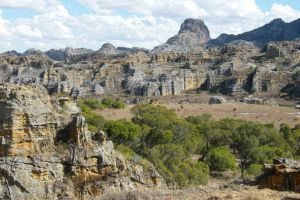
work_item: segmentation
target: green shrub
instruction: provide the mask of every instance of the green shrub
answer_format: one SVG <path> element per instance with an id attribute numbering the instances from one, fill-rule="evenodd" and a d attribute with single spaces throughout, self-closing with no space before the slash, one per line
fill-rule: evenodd
<path id="1" fill-rule="evenodd" d="M 112 106 L 111 104 L 112 108 L 117 109 L 124 109 L 125 107 L 125 103 L 124 102 L 119 100 L 115 100 L 112 104 Z"/>
<path id="2" fill-rule="evenodd" d="M 80 99 L 78 102 L 78 103 L 81 108 L 83 112 L 99 109 L 100 109 L 100 110 L 104 108 L 102 104 L 99 100 L 93 98 L 89 98 L 87 99 Z M 85 109 L 89 108 L 88 109 L 88 110 Z"/>
<path id="3" fill-rule="evenodd" d="M 107 108 L 111 108 L 113 103 L 114 103 L 114 99 L 110 98 L 105 98 L 103 99 L 102 99 L 101 103 Z"/>
<path id="4" fill-rule="evenodd" d="M 235 157 L 228 148 L 224 147 L 220 147 L 211 151 L 211 152 L 208 157 L 208 164 L 211 170 L 217 171 L 221 171 L 221 172 L 229 170 L 235 170 L 236 168 L 236 162 Z"/>
<path id="5" fill-rule="evenodd" d="M 83 112 L 90 112 L 94 110 L 102 110 L 105 108 L 122 109 L 126 106 L 124 102 L 120 100 L 116 100 L 111 98 L 103 98 L 101 102 L 97 99 L 91 98 L 87 98 L 89 99 L 82 99 L 78 100 L 78 104 L 82 111 Z"/>
<path id="6" fill-rule="evenodd" d="M 92 132 L 96 132 L 104 128 L 104 125 L 106 121 L 103 117 L 92 112 L 86 112 L 84 113 L 83 114 L 83 115 L 86 119 L 88 125 L 88 129 Z"/>
<path id="7" fill-rule="evenodd" d="M 247 175 L 249 175 L 253 177 L 256 177 L 262 174 L 263 173 L 262 169 L 262 165 L 258 164 L 251 164 L 246 171 Z"/>

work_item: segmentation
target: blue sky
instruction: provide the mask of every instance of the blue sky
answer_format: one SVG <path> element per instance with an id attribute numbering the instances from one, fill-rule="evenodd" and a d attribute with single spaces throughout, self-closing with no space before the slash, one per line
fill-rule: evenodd
<path id="1" fill-rule="evenodd" d="M 257 4 L 265 11 L 267 11 L 271 8 L 272 4 L 276 3 L 281 4 L 288 5 L 295 9 L 300 10 L 300 1 L 298 0 L 256 0 Z"/>
<path id="2" fill-rule="evenodd" d="M 29 48 L 35 48 L 46 50 L 51 48 L 78 47 L 84 47 L 94 49 L 99 49 L 103 43 L 110 42 L 117 46 L 123 46 L 130 47 L 134 46 L 151 48 L 166 41 L 168 38 L 177 33 L 181 23 L 186 18 L 200 18 L 204 20 L 210 30 L 212 39 L 216 37 L 223 32 L 236 34 L 253 29 L 266 23 L 275 18 L 281 18 L 288 22 L 300 18 L 300 1 L 294 0 L 209 0 L 116 0 L 0 0 L 0 51 L 15 50 L 22 52 Z"/>

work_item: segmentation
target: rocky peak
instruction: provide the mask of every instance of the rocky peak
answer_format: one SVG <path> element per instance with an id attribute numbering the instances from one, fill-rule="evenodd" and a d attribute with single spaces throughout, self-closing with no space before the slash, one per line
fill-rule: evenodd
<path id="1" fill-rule="evenodd" d="M 210 37 L 209 32 L 209 31 L 203 20 L 199 19 L 194 19 L 190 18 L 183 21 L 185 22 L 182 23 L 178 34 L 189 32 L 198 33 L 202 33 L 206 35 L 208 39 Z"/>
<path id="2" fill-rule="evenodd" d="M 114 46 L 110 43 L 104 43 L 100 49 L 99 50 L 100 53 L 109 54 L 113 54 L 117 53 L 117 50 L 115 46 Z"/>
<path id="3" fill-rule="evenodd" d="M 277 19 L 273 19 L 268 25 L 275 26 L 280 26 L 285 25 L 285 22 L 280 18 L 275 18 Z"/>
<path id="4" fill-rule="evenodd" d="M 176 52 L 201 51 L 203 47 L 203 45 L 207 43 L 210 39 L 210 34 L 208 29 L 204 22 L 200 19 L 194 19 L 191 18 L 187 19 L 182 23 L 179 31 L 178 34 L 168 39 L 166 43 L 158 46 L 154 48 L 151 52 L 151 53 L 155 54 L 163 52 L 172 52 L 170 51 Z"/>

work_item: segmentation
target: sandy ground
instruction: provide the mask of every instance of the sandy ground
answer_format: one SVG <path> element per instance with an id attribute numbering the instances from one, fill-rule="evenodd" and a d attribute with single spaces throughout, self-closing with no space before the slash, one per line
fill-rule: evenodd
<path id="1" fill-rule="evenodd" d="M 205 114 L 211 114 L 214 119 L 220 119 L 228 117 L 230 118 L 243 119 L 255 121 L 263 123 L 272 123 L 279 127 L 281 123 L 289 124 L 293 126 L 300 123 L 300 110 L 293 107 L 276 107 L 261 105 L 239 104 L 217 104 L 211 105 L 207 104 L 187 103 L 180 104 L 174 103 L 169 104 L 159 104 L 175 110 L 179 117 L 185 117 L 198 115 Z M 130 110 L 134 105 L 128 105 L 125 109 L 119 110 L 106 109 L 101 111 L 96 112 L 101 115 L 106 119 L 112 120 L 125 119 L 130 119 L 132 116 Z"/>

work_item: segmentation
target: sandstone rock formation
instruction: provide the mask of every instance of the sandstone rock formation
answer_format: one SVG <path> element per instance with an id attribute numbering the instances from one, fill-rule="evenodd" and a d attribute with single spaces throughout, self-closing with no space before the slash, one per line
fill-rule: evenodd
<path id="1" fill-rule="evenodd" d="M 42 86 L 20 86 L 9 84 L 2 84 L 0 88 L 0 112 L 6 114 L 0 115 L 0 199 L 94 199 L 100 196 L 105 191 L 116 191 L 149 187 L 165 188 L 165 184 L 163 180 L 150 163 L 146 166 L 139 163 L 126 160 L 123 156 L 114 150 L 113 143 L 106 139 L 105 133 L 101 132 L 93 134 L 88 131 L 85 120 L 75 103 L 67 98 L 51 99 Z"/>
<path id="2" fill-rule="evenodd" d="M 292 160 L 284 159 L 280 158 L 282 159 L 274 159 L 272 165 L 266 165 L 265 163 L 264 172 L 265 172 L 262 176 L 258 177 L 258 180 L 259 188 L 268 188 L 281 191 L 285 191 L 287 190 L 291 191 L 300 192 L 300 163 Z"/>
<path id="3" fill-rule="evenodd" d="M 50 94 L 57 93 L 72 93 L 72 97 L 92 95 L 118 94 L 122 93 L 134 95 L 151 96 L 158 96 L 179 95 L 189 90 L 207 90 L 221 93 L 242 99 L 250 94 L 260 98 L 288 96 L 292 98 L 300 96 L 299 87 L 300 82 L 297 73 L 300 69 L 300 41 L 269 41 L 277 39 L 264 35 L 268 40 L 264 39 L 267 44 L 261 48 L 257 47 L 257 41 L 245 38 L 229 40 L 220 46 L 213 46 L 205 44 L 209 41 L 209 31 L 202 20 L 188 19 L 182 23 L 179 33 L 162 45 L 150 52 L 145 49 L 120 47 L 116 48 L 107 42 L 99 51 L 93 51 L 86 49 L 73 49 L 69 48 L 58 50 L 51 50 L 45 53 L 32 49 L 23 54 L 12 51 L 0 54 L 0 83 L 43 85 Z M 256 31 L 261 34 L 270 32 L 272 28 L 279 26 L 284 23 L 279 20 L 276 20 Z M 291 31 L 295 36 L 297 31 Z M 289 26 L 295 22 L 284 26 Z"/>

